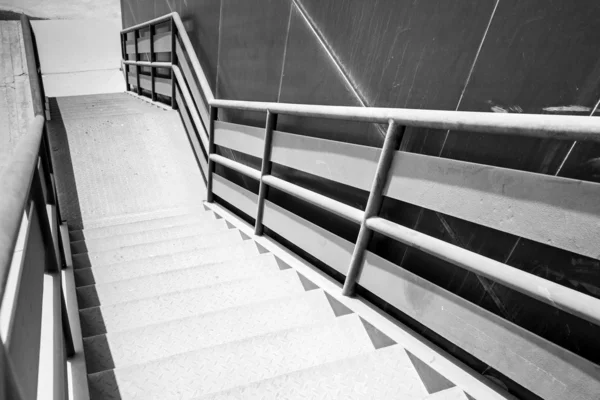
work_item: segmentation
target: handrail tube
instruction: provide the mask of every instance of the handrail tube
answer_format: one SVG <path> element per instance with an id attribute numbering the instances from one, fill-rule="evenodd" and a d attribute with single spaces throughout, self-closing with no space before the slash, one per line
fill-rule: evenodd
<path id="1" fill-rule="evenodd" d="M 20 18 L 23 36 L 23 40 L 25 53 L 25 57 L 27 65 L 32 102 L 35 116 L 45 114 L 44 105 L 43 92 L 41 80 L 36 63 L 36 56 L 34 46 L 34 37 L 31 29 L 31 25 L 28 17 L 23 13 Z"/>
<path id="2" fill-rule="evenodd" d="M 214 162 L 229 168 L 245 175 L 258 181 L 261 180 L 260 171 L 235 161 L 216 154 L 210 154 L 209 159 Z"/>
<path id="3" fill-rule="evenodd" d="M 366 221 L 367 227 L 384 235 L 465 269 L 493 280 L 526 295 L 600 326 L 600 299 L 595 298 L 553 282 L 446 242 L 378 217 L 373 217 Z"/>
<path id="4" fill-rule="evenodd" d="M 600 142 L 600 119 L 577 116 L 526 114 L 516 114 L 458 111 L 430 110 L 368 107 L 337 106 L 241 101 L 216 99 L 210 102 L 211 106 L 241 110 L 265 112 L 269 110 L 278 114 L 282 114 L 353 121 L 385 123 L 392 119 L 400 125 L 437 129 L 473 131 L 497 134 L 522 135 L 547 139 L 578 140 Z"/>
<path id="5" fill-rule="evenodd" d="M 2 189 L 3 194 L 0 198 L 0 243 L 0 305 L 2 300 L 17 238 L 21 223 L 23 210 L 28 198 L 33 176 L 37 163 L 45 120 L 43 115 L 36 115 L 29 125 L 27 132 L 18 142 L 9 161 L 0 173 L 0 181 L 3 185 Z"/>
<path id="6" fill-rule="evenodd" d="M 193 100 L 186 83 L 184 78 L 179 67 L 175 65 L 172 65 L 172 70 L 174 75 L 176 79 L 179 84 L 179 88 L 185 102 L 188 106 L 193 121 L 196 126 L 201 140 L 203 145 L 206 152 L 209 153 L 209 138 L 207 138 L 204 129 L 200 129 L 199 127 L 205 128 L 201 118 L 195 106 Z"/>
<path id="7" fill-rule="evenodd" d="M 137 65 L 146 67 L 157 68 L 171 68 L 173 64 L 169 62 L 154 62 L 142 61 L 126 60 L 122 60 L 123 64 L 130 65 Z"/>
<path id="8" fill-rule="evenodd" d="M 271 175 L 266 175 L 262 177 L 262 182 L 271 187 L 273 187 L 300 199 L 324 209 L 353 222 L 360 224 L 363 218 L 363 211 L 312 191 L 301 187 L 295 184 L 287 182 L 281 179 Z"/>
<path id="9" fill-rule="evenodd" d="M 198 60 L 198 57 L 180 17 L 177 12 L 173 12 L 166 15 L 122 30 L 121 33 L 127 33 L 148 26 L 148 25 L 160 23 L 168 20 L 172 18 L 177 28 L 177 32 L 185 50 L 188 54 L 191 62 L 193 71 L 197 75 L 199 83 L 209 104 L 214 100 L 214 96 L 210 87 L 210 85 Z M 172 48 L 171 51 L 174 53 L 176 49 Z"/>
<path id="10" fill-rule="evenodd" d="M 144 22 L 121 30 L 122 35 L 123 34 L 146 27 L 150 25 L 155 25 L 170 20 L 172 17 L 176 12 L 173 12 L 156 18 L 155 19 Z"/>

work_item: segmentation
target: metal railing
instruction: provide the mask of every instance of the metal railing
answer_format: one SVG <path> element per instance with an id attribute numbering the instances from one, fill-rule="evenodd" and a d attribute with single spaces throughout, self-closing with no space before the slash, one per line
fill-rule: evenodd
<path id="1" fill-rule="evenodd" d="M 60 280 L 64 257 L 62 238 L 60 234 L 61 219 L 46 128 L 44 91 L 38 69 L 33 35 L 29 20 L 24 14 L 21 18 L 22 30 L 31 89 L 34 118 L 30 123 L 26 134 L 20 139 L 6 165 L 0 172 L 3 193 L 0 197 L 0 279 L 0 300 L 4 305 L 8 277 L 12 267 L 32 271 L 28 276 L 38 282 L 43 281 L 43 275 L 49 273 L 60 282 L 60 293 L 55 293 L 59 298 L 54 299 L 53 306 L 59 306 L 61 318 L 58 322 L 62 328 L 67 358 L 73 356 L 75 352 L 72 333 Z M 21 354 L 14 355 L 15 350 L 3 338 L 0 362 L 0 378 L 5 380 L 3 387 L 5 398 L 24 400 L 29 397 L 27 388 L 36 387 L 32 381 L 25 381 L 15 364 L 22 364 L 25 355 Z M 15 314 L 23 313 L 21 320 L 25 325 L 18 329 L 42 329 L 41 320 L 36 320 L 35 313 L 16 304 L 12 310 Z M 17 304 L 20 292 L 35 299 L 35 307 L 42 307 L 42 292 L 30 292 L 29 286 L 34 282 L 18 281 L 16 289 Z M 15 264 L 13 259 L 24 215 L 27 221 L 26 228 L 27 233 L 23 249 L 23 256 L 20 263 Z M 41 256 L 45 265 L 41 266 L 29 259 Z M 37 363 L 40 354 L 32 353 L 31 361 Z M 30 348 L 36 348 L 37 343 L 24 343 Z M 27 365 L 27 369 L 37 371 L 37 366 Z M 56 380 L 62 374 L 52 372 Z M 13 337 L 19 333 L 12 330 Z M 36 241 L 35 237 L 41 237 L 41 241 Z M 51 351 L 59 352 L 58 348 Z"/>
<path id="2" fill-rule="evenodd" d="M 215 99 L 180 18 L 176 12 L 126 29 L 120 33 L 136 32 L 149 26 L 171 20 L 173 43 L 180 38 L 192 64 L 192 70 L 199 82 L 210 111 L 209 121 L 201 121 L 185 82 L 195 77 L 183 77 L 176 63 L 170 65 L 174 73 L 173 82 L 177 81 L 208 155 L 207 202 L 213 202 L 213 176 L 216 164 L 221 164 L 260 182 L 255 227 L 255 233 L 260 236 L 263 231 L 263 212 L 268 188 L 273 187 L 359 224 L 359 233 L 343 288 L 343 295 L 352 295 L 361 270 L 367 245 L 374 231 L 503 284 L 515 290 L 600 326 L 600 300 L 558 284 L 384 219 L 378 216 L 382 201 L 384 188 L 389 180 L 390 167 L 402 133 L 407 126 L 449 130 L 468 131 L 499 135 L 516 135 L 552 139 L 600 142 L 600 119 L 575 116 L 511 114 L 359 107 L 330 106 L 272 103 Z M 273 133 L 279 114 L 389 124 L 365 212 L 271 175 L 271 155 Z M 257 170 L 215 153 L 215 125 L 219 109 L 231 109 L 266 112 L 264 147 L 261 171 Z M 124 60 L 125 64 L 155 68 L 170 66 L 163 63 L 131 61 Z M 206 139 L 205 127 L 209 131 Z"/>

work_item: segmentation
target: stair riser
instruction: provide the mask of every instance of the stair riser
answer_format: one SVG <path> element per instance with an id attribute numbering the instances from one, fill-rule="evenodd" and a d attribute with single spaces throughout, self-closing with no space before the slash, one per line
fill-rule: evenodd
<path id="1" fill-rule="evenodd" d="M 187 353 L 177 356 L 127 368 L 93 374 L 89 376 L 91 400 L 106 399 L 117 390 L 123 400 L 137 400 L 159 397 L 166 400 L 177 399 L 192 399 L 201 395 L 220 391 L 289 373 L 373 351 L 371 344 L 364 328 L 357 316 L 345 316 L 327 324 L 274 333 L 247 340 Z"/>
<path id="2" fill-rule="evenodd" d="M 198 212 L 200 213 L 172 217 L 162 218 L 121 225 L 114 225 L 109 227 L 72 231 L 69 233 L 71 242 L 82 240 L 105 238 L 120 235 L 130 234 L 158 229 L 166 229 L 172 227 L 212 221 L 216 220 L 215 214 L 211 212 Z"/>
<path id="3" fill-rule="evenodd" d="M 94 285 L 77 288 L 77 296 L 80 309 L 128 302 L 181 291 L 210 286 L 225 282 L 271 274 L 279 270 L 273 255 L 262 255 L 251 259 L 247 259 L 241 262 L 219 264 L 203 267 L 198 267 L 113 283 L 98 285 Z"/>
<path id="4" fill-rule="evenodd" d="M 225 231 L 229 229 L 224 220 L 212 220 L 197 224 L 182 225 L 175 227 L 122 235 L 114 236 L 106 238 L 90 239 L 73 242 L 71 244 L 72 253 L 77 254 L 89 252 L 107 251 L 124 247 L 180 238 L 197 235 L 210 234 Z"/>
<path id="5" fill-rule="evenodd" d="M 88 374 L 115 368 L 121 368 L 136 364 L 140 364 L 183 353 L 224 344 L 270 333 L 324 322 L 335 318 L 333 313 L 322 291 L 312 291 L 298 296 L 237 308 L 193 318 L 174 321 L 170 323 L 114 334 L 103 335 L 84 339 L 84 345 Z"/>
<path id="6" fill-rule="evenodd" d="M 302 285 L 295 271 L 283 271 L 271 276 L 266 276 L 256 279 L 231 282 L 213 287 L 187 291 L 133 302 L 101 307 L 88 308 L 80 311 L 80 316 L 83 336 L 87 337 L 112 332 L 119 332 L 145 326 L 193 316 L 224 309 L 283 297 L 304 292 Z"/>
<path id="7" fill-rule="evenodd" d="M 227 232 L 210 235 L 191 236 L 174 240 L 125 247 L 121 249 L 72 255 L 73 259 L 74 268 L 80 268 L 95 267 L 140 259 L 150 257 L 165 255 L 178 252 L 189 251 L 221 246 L 243 241 L 238 231 L 232 230 Z"/>
<path id="8" fill-rule="evenodd" d="M 83 286 L 113 282 L 146 276 L 193 267 L 236 260 L 240 260 L 258 255 L 258 251 L 254 243 L 246 242 L 239 245 L 218 247 L 199 251 L 185 252 L 115 264 L 101 267 L 78 269 L 74 270 L 75 281 L 78 287 Z"/>

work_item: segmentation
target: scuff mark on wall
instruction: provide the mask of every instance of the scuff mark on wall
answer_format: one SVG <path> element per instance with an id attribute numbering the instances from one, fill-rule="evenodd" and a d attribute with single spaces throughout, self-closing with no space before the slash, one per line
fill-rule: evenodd
<path id="1" fill-rule="evenodd" d="M 548 112 L 586 112 L 586 113 L 591 111 L 591 108 L 589 107 L 577 105 L 565 105 L 567 106 L 563 106 L 547 107 L 543 108 L 543 111 Z"/>
<path id="2" fill-rule="evenodd" d="M 488 100 L 487 103 L 490 104 L 492 113 L 493 112 L 500 113 L 523 113 L 523 109 L 519 106 L 517 105 L 507 106 L 503 106 L 495 103 L 491 100 Z"/>

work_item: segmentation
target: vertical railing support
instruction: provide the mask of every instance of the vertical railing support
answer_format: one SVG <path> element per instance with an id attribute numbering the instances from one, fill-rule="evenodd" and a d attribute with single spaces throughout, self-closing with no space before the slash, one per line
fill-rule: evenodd
<path id="1" fill-rule="evenodd" d="M 127 51 L 127 33 L 123 33 L 125 34 L 121 34 L 121 41 L 122 45 L 121 47 L 123 60 L 128 60 Z M 125 77 L 126 87 L 126 91 L 130 91 L 131 87 L 129 83 L 129 66 L 126 64 L 122 64 L 124 70 L 123 70 Z"/>
<path id="2" fill-rule="evenodd" d="M 171 17 L 171 61 L 172 65 L 177 65 L 176 44 L 176 27 L 175 20 Z M 171 106 L 173 110 L 177 109 L 176 98 L 176 82 L 175 75 L 173 69 L 171 69 Z"/>
<path id="3" fill-rule="evenodd" d="M 365 251 L 372 236 L 372 232 L 366 225 L 366 220 L 378 214 L 383 200 L 383 191 L 388 180 L 388 175 L 395 152 L 397 149 L 404 129 L 399 129 L 395 121 L 390 120 L 383 146 L 374 178 L 356 243 L 354 249 L 346 279 L 341 293 L 346 296 L 350 296 L 354 294 L 356 282 L 360 274 L 363 264 Z"/>
<path id="4" fill-rule="evenodd" d="M 255 235 L 261 236 L 263 233 L 263 224 L 264 204 L 268 191 L 268 186 L 262 181 L 262 177 L 271 173 L 271 169 L 272 165 L 271 160 L 272 143 L 273 131 L 275 128 L 277 120 L 277 114 L 270 112 L 272 111 L 267 110 L 264 145 L 259 192 L 255 225 Z"/>
<path id="5" fill-rule="evenodd" d="M 135 30 L 134 31 L 134 35 L 135 57 L 135 61 L 140 61 L 139 56 L 138 48 L 139 30 L 137 29 Z M 141 67 L 138 65 L 136 65 L 136 74 L 137 94 L 141 96 L 141 87 L 140 83 L 141 79 L 140 80 Z"/>
<path id="6" fill-rule="evenodd" d="M 218 109 L 216 107 L 210 106 L 209 132 L 209 143 L 207 151 L 208 157 L 208 163 L 207 186 L 207 197 L 206 201 L 211 204 L 214 200 L 212 185 L 213 187 L 213 176 L 215 165 L 214 161 L 210 160 L 210 155 L 215 152 L 215 143 L 214 145 L 215 137 L 215 122 L 217 117 L 217 113 Z"/>
<path id="7" fill-rule="evenodd" d="M 149 27 L 150 53 L 150 61 L 155 63 L 156 59 L 154 49 L 154 43 L 155 27 L 152 23 Z M 151 97 L 152 101 L 156 101 L 155 84 L 155 72 L 156 68 L 152 67 L 151 68 Z"/>

